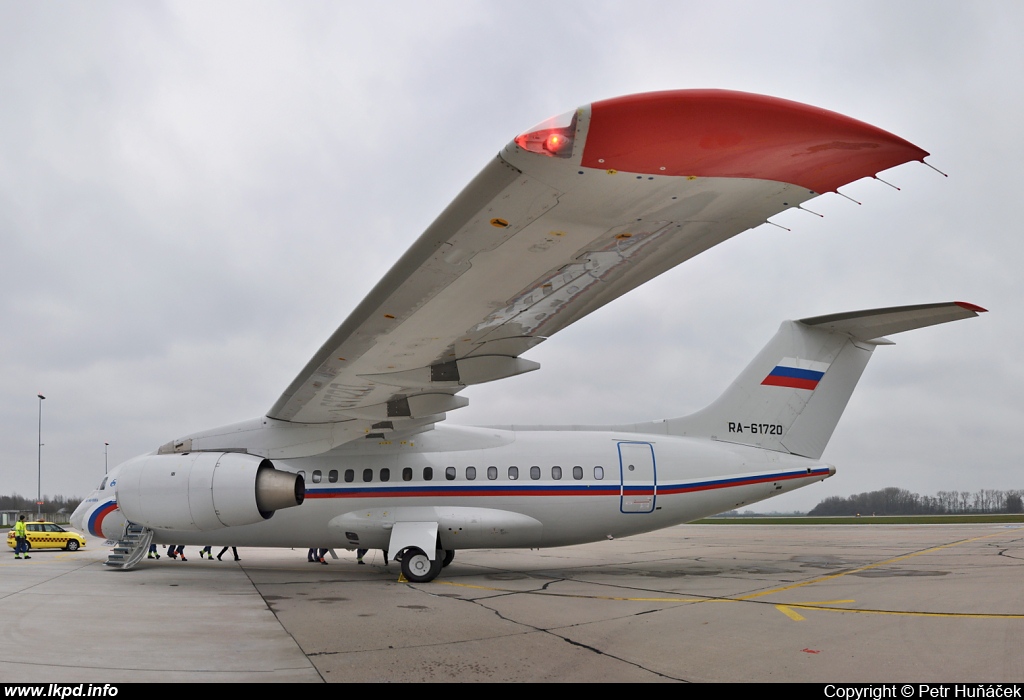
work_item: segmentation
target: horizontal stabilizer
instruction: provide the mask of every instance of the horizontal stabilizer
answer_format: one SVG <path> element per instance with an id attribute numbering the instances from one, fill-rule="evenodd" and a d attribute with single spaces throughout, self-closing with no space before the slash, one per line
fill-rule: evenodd
<path id="1" fill-rule="evenodd" d="M 836 314 L 803 319 L 798 322 L 804 325 L 847 334 L 855 339 L 866 341 L 897 333 L 947 322 L 973 317 L 986 310 L 978 306 L 965 302 L 940 303 L 894 307 Z"/>

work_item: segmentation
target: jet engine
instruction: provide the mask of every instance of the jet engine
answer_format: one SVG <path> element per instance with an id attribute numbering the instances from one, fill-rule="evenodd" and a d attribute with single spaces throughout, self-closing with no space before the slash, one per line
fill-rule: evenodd
<path id="1" fill-rule="evenodd" d="M 242 453 L 214 452 L 193 452 L 176 454 L 141 456 L 122 465 L 115 483 L 118 507 L 130 521 L 150 528 L 187 531 L 209 531 L 226 527 L 254 524 L 270 518 L 276 510 L 300 505 L 304 501 L 305 485 L 301 475 L 276 469 L 270 460 Z"/>

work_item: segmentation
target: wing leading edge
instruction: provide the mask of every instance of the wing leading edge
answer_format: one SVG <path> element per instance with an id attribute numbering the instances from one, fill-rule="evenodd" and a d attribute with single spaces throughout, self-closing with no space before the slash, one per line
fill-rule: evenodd
<path id="1" fill-rule="evenodd" d="M 630 290 L 723 241 L 817 195 L 906 162 L 923 160 L 928 153 L 885 131 L 835 113 L 771 97 L 716 90 L 688 90 L 628 96 L 590 104 L 541 125 L 510 142 L 438 217 L 326 342 L 261 420 L 264 427 L 294 427 L 316 437 L 305 449 L 291 448 L 286 455 L 311 454 L 356 438 L 422 430 L 469 401 L 455 394 L 466 386 L 531 371 L 539 365 L 519 357 L 529 348 Z"/>

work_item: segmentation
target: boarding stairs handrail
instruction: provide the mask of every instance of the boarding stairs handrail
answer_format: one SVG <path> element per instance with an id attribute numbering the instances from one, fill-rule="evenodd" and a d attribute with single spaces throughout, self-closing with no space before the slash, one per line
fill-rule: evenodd
<path id="1" fill-rule="evenodd" d="M 153 538 L 153 530 L 126 520 L 120 538 L 106 560 L 105 565 L 126 570 L 133 568 L 145 555 L 148 551 Z"/>

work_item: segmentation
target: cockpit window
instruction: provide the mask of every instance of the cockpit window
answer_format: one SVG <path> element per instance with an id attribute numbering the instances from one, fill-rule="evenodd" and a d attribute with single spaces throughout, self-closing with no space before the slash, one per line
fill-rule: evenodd
<path id="1" fill-rule="evenodd" d="M 99 490 L 105 490 L 106 485 L 109 477 L 104 477 L 98 489 Z"/>

